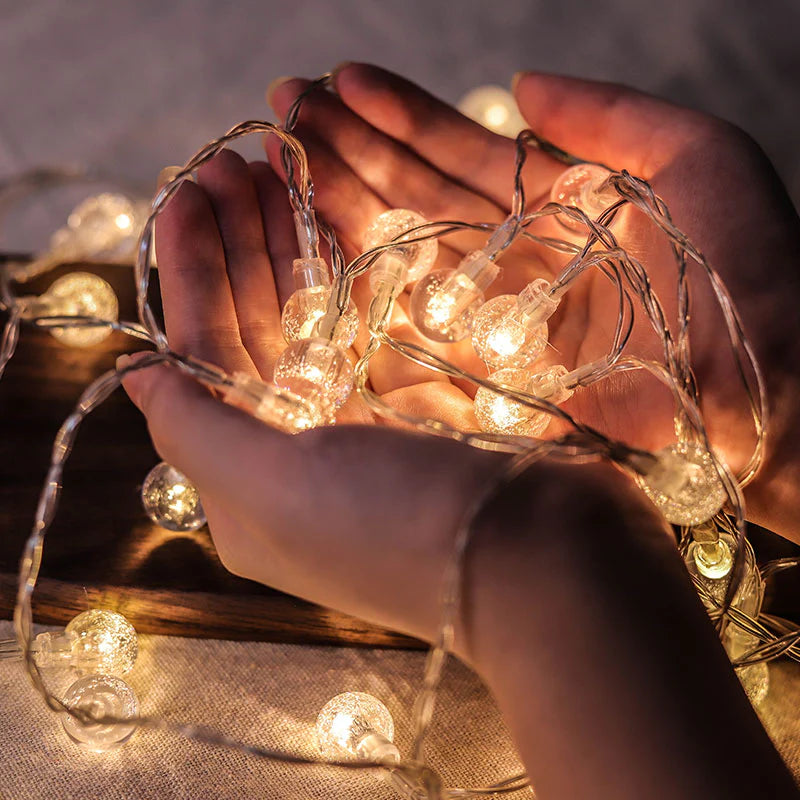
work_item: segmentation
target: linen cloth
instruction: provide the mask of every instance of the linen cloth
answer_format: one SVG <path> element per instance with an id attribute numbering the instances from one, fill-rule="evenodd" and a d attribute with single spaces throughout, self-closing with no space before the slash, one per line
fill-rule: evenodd
<path id="1" fill-rule="evenodd" d="M 315 755 L 314 721 L 318 712 L 331 697 L 343 691 L 366 691 L 387 703 L 395 722 L 395 739 L 402 753 L 408 753 L 411 731 L 411 708 L 420 682 L 425 656 L 423 652 L 302 646 L 141 635 L 139 660 L 125 679 L 137 693 L 142 713 L 162 716 L 172 721 L 203 723 L 250 743 Z M 125 746 L 105 754 L 90 753 L 68 739 L 57 716 L 48 711 L 32 688 L 19 661 L 0 661 L 0 799 L 8 800 L 230 800 L 259 797 L 286 800 L 396 800 L 397 796 L 374 772 L 345 772 L 331 768 L 276 765 L 250 756 L 189 741 L 163 731 L 139 730 Z M 450 659 L 427 746 L 430 760 L 449 786 L 488 785 L 522 770 L 510 737 L 490 694 L 477 676 L 456 660 Z M 771 689 L 761 708 L 761 718 L 796 777 L 800 778 L 800 664 L 782 660 L 770 665 Z M 0 622 L 0 639 L 13 635 L 11 622 Z"/>

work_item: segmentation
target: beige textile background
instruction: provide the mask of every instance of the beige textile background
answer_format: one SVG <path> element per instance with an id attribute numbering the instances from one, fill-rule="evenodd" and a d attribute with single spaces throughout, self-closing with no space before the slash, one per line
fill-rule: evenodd
<path id="1" fill-rule="evenodd" d="M 204 723 L 254 744 L 314 754 L 313 722 L 323 704 L 340 691 L 366 691 L 382 699 L 393 713 L 400 752 L 408 752 L 411 708 L 422 673 L 424 654 L 419 652 L 299 646 L 142 636 L 140 658 L 127 679 L 139 696 L 142 713 L 162 716 L 172 721 Z M 102 755 L 87 752 L 67 739 L 56 716 L 47 711 L 31 687 L 20 662 L 0 662 L 0 799 L 7 800 L 234 800 L 261 798 L 285 800 L 388 800 L 397 796 L 372 773 L 351 774 L 331 769 L 275 765 L 248 756 L 187 741 L 163 732 L 139 731 L 122 749 Z M 510 738 L 488 691 L 473 673 L 453 659 L 448 667 L 428 748 L 432 766 L 440 770 L 448 786 L 487 785 L 521 769 Z M 781 662 L 770 665 L 771 689 L 761 716 L 795 775 L 800 779 L 800 664 Z M 11 635 L 11 623 L 0 621 L 0 639 Z"/>

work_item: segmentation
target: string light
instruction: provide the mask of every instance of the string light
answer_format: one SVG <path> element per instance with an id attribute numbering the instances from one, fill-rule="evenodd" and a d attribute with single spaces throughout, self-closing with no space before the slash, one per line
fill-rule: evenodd
<path id="1" fill-rule="evenodd" d="M 651 471 L 639 479 L 642 489 L 670 523 L 678 525 L 695 526 L 708 520 L 720 510 L 726 499 L 726 493 L 710 454 L 697 443 L 682 441 L 670 445 L 658 452 Z M 711 563 L 716 556 L 710 553 L 707 569 L 714 569 Z M 723 551 L 719 550 L 718 558 L 725 559 Z"/>
<path id="2" fill-rule="evenodd" d="M 475 415 L 483 431 L 511 435 L 538 437 L 546 430 L 552 418 L 546 411 L 539 411 L 492 390 L 482 387 L 477 392 L 474 401 Z M 572 395 L 573 391 L 565 386 L 564 377 L 569 373 L 563 365 L 557 365 L 536 373 L 524 369 L 506 368 L 489 375 L 489 380 L 497 386 L 521 391 L 556 405 L 563 403 Z"/>
<path id="3" fill-rule="evenodd" d="M 322 709 L 317 718 L 316 727 L 320 751 L 326 759 L 333 760 L 355 758 L 373 761 L 390 760 L 399 760 L 400 756 L 398 749 L 393 743 L 394 725 L 391 714 L 383 703 L 371 695 L 360 692 L 346 692 L 333 697 Z"/>
<path id="4" fill-rule="evenodd" d="M 470 91 L 458 102 L 457 107 L 462 113 L 492 131 L 508 137 L 514 137 L 527 126 L 521 115 L 515 99 L 511 92 L 499 86 L 488 85 L 475 88 Z"/>
<path id="5" fill-rule="evenodd" d="M 33 527 L 21 560 L 16 628 L 32 683 L 53 708 L 59 705 L 40 675 L 31 627 L 31 597 L 36 584 L 45 537 L 54 516 L 63 469 L 81 421 L 119 385 L 123 373 L 157 364 L 173 365 L 212 389 L 223 401 L 292 434 L 331 422 L 354 386 L 374 414 L 427 433 L 515 453 L 508 470 L 496 480 L 499 487 L 532 460 L 546 454 L 608 459 L 629 472 L 670 522 L 691 527 L 682 546 L 688 570 L 711 614 L 724 620 L 722 637 L 743 680 L 764 691 L 764 661 L 774 656 L 778 635 L 759 621 L 763 582 L 745 535 L 741 490 L 756 474 L 763 455 L 766 415 L 763 381 L 730 295 L 706 259 L 673 223 L 664 204 L 647 183 L 624 172 L 612 173 L 598 165 L 584 164 L 528 131 L 517 137 L 511 213 L 501 225 L 455 221 L 429 222 L 407 209 L 393 209 L 377 219 L 364 239 L 365 251 L 347 264 L 332 228 L 317 222 L 312 207 L 313 189 L 305 150 L 293 133 L 304 98 L 330 81 L 325 75 L 298 97 L 282 126 L 257 122 L 243 123 L 202 148 L 159 189 L 141 229 L 134 270 L 139 312 L 139 323 L 119 322 L 113 327 L 149 343 L 156 350 L 117 372 L 106 373 L 89 386 L 60 430 Z M 232 140 L 255 132 L 279 137 L 300 253 L 294 265 L 296 294 L 282 320 L 288 346 L 279 359 L 271 383 L 174 353 L 148 301 L 154 222 L 183 183 Z M 620 245 L 611 229 L 616 204 L 633 206 L 665 236 L 679 262 L 695 261 L 724 311 L 727 335 L 753 416 L 757 444 L 747 464 L 734 475 L 720 460 L 709 441 L 684 342 L 689 332 L 688 302 L 679 302 L 676 335 L 666 329 L 664 309 L 643 265 Z M 433 772 L 419 759 L 458 606 L 462 557 L 469 541 L 470 521 L 482 506 L 479 501 L 458 532 L 447 578 L 439 633 L 426 669 L 414 733 L 413 760 L 405 765 L 392 741 L 391 716 L 375 698 L 351 692 L 334 699 L 320 714 L 320 744 L 326 754 L 397 763 L 389 772 L 399 789 L 412 797 L 461 797 L 526 788 L 524 775 L 481 790 L 440 790 L 438 780 L 415 783 L 407 776 Z M 676 442 L 654 454 L 611 440 L 582 424 L 561 406 L 577 388 L 631 370 L 647 370 L 676 398 Z M 531 369 L 547 341 L 547 322 L 578 277 L 590 269 L 599 270 L 617 289 L 620 310 L 612 345 L 605 357 L 569 370 L 565 366 Z M 369 388 L 369 361 L 383 345 L 438 373 L 476 385 L 475 414 L 483 430 L 460 430 L 440 420 L 418 418 L 394 408 Z M 113 675 L 96 674 L 72 685 L 65 700 L 64 727 L 75 740 L 100 748 L 119 744 L 131 735 L 136 726 L 169 727 L 165 720 L 135 719 L 136 699 L 129 687 Z M 522 237 L 570 257 L 553 281 L 534 280 L 517 295 L 504 295 L 484 304 L 485 292 L 499 274 L 503 253 Z M 410 300 L 411 319 L 425 337 L 445 344 L 471 337 L 475 351 L 494 371 L 486 378 L 474 375 L 424 346 L 396 339 L 387 331 L 393 305 L 403 288 L 416 281 Z M 0 373 L 12 355 L 21 323 L 43 325 L 51 315 L 31 299 L 16 294 L 12 285 L 35 273 L 18 265 L 0 272 L 0 302 L 9 315 L 0 347 Z M 570 165 L 553 186 L 552 203 L 533 211 L 527 208 L 522 173 L 529 142 Z M 160 524 L 195 525 L 201 514 L 184 476 L 168 474 L 164 498 L 143 491 L 143 501 Z M 369 339 L 354 369 L 344 351 L 355 335 L 352 285 L 369 269 L 373 299 L 366 314 Z M 438 238 L 463 231 L 482 232 L 489 237 L 483 248 L 466 253 L 456 269 L 433 271 Z M 197 725 L 176 727 L 186 738 L 234 747 L 266 758 L 302 763 L 319 763 L 293 754 L 259 750 Z M 628 353 L 635 314 L 643 315 L 665 356 L 659 363 Z M 66 333 L 105 330 L 113 315 L 78 313 L 71 309 L 56 320 Z M 551 217 L 587 236 L 582 244 L 534 232 L 537 221 Z M 800 630 L 781 620 L 792 638 L 782 643 L 782 651 L 800 660 Z M 90 208 L 67 223 L 91 238 L 95 209 Z M 551 441 L 537 440 L 554 415 L 569 434 Z M 330 269 L 318 251 L 320 234 L 330 246 Z M 686 270 L 679 270 L 679 295 L 689 297 Z M 126 214 L 102 212 L 119 227 L 127 228 Z M 587 229 L 574 207 L 598 222 Z M 744 569 L 735 570 L 736 558 L 745 558 Z M 719 511 L 727 503 L 730 519 Z"/>
<path id="6" fill-rule="evenodd" d="M 536 360 L 546 347 L 548 338 L 547 320 L 555 312 L 559 301 L 550 294 L 551 286 L 547 280 L 539 279 L 530 284 L 518 295 L 500 295 L 485 303 L 477 312 L 472 323 L 472 344 L 477 355 L 492 369 L 508 367 L 524 368 Z"/>
<path id="7" fill-rule="evenodd" d="M 147 514 L 154 523 L 169 530 L 185 532 L 196 530 L 206 524 L 206 518 L 198 491 L 185 475 L 174 467 L 164 462 L 160 462 L 146 475 L 141 491 L 142 503 Z"/>
<path id="8" fill-rule="evenodd" d="M 91 674 L 83 677 L 73 683 L 67 690 L 63 699 L 64 705 L 71 710 L 88 715 L 94 719 L 101 720 L 107 717 L 125 720 L 135 717 L 138 713 L 138 700 L 132 688 L 122 680 L 111 675 Z M 115 722 L 106 722 L 82 721 L 79 717 L 65 714 L 62 718 L 63 729 L 71 739 L 87 749 L 100 753 L 116 748 L 130 739 L 137 727 L 135 723 L 123 724 Z"/>
<path id="9" fill-rule="evenodd" d="M 550 200 L 562 205 L 577 207 L 593 220 L 620 199 L 618 193 L 606 185 L 611 172 L 596 164 L 584 163 L 568 168 L 558 177 L 551 188 Z M 569 230 L 581 232 L 585 230 L 583 223 L 560 215 L 557 222 Z"/>
<path id="10" fill-rule="evenodd" d="M 23 318 L 62 317 L 86 317 L 115 323 L 118 318 L 118 302 L 116 294 L 108 282 L 93 273 L 77 271 L 63 276 L 55 281 L 42 296 L 23 298 Z M 84 326 L 49 326 L 49 332 L 57 339 L 67 345 L 75 347 L 91 347 L 106 339 L 111 334 L 111 325 L 88 324 Z"/>

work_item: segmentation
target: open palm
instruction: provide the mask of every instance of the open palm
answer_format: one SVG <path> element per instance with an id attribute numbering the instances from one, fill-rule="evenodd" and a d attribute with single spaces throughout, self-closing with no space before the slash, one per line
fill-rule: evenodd
<path id="1" fill-rule="evenodd" d="M 676 224 L 699 246 L 732 289 L 774 396 L 785 394 L 799 337 L 796 309 L 800 294 L 794 272 L 783 266 L 800 244 L 796 214 L 764 156 L 745 134 L 724 122 L 621 87 L 524 73 L 514 86 L 521 111 L 535 131 L 577 155 L 644 178 L 668 204 Z M 488 131 L 401 77 L 369 65 L 348 64 L 335 72 L 335 93 L 317 90 L 306 101 L 297 132 L 307 148 L 317 188 L 317 208 L 336 228 L 349 256 L 361 251 L 363 232 L 376 215 L 392 207 L 412 208 L 430 219 L 500 222 L 509 214 L 514 162 L 514 142 Z M 746 461 L 754 441 L 751 417 L 711 289 L 699 269 L 692 272 L 692 353 L 711 439 L 735 468 Z M 672 399 L 665 387 L 643 374 L 624 373 L 579 392 L 565 405 L 576 417 L 632 444 L 657 449 L 674 439 Z M 551 322 L 551 345 L 541 361 L 575 367 L 599 358 L 608 350 L 618 313 L 616 290 L 597 270 L 580 278 Z M 463 427 L 475 426 L 466 390 L 387 351 L 372 362 L 372 385 L 393 404 L 418 413 L 437 411 L 440 417 Z M 665 237 L 642 213 L 630 208 L 615 220 L 613 230 L 624 247 L 644 264 L 673 325 L 676 311 L 677 270 Z M 501 257 L 502 274 L 489 294 L 516 293 L 533 278 L 554 276 L 564 267 L 568 256 L 522 242 Z M 524 172 L 530 209 L 542 205 L 563 165 L 538 150 L 530 152 Z M 415 340 L 471 371 L 486 374 L 468 343 L 440 347 L 418 335 L 401 308 L 390 331 L 398 338 Z M 661 358 L 660 344 L 638 308 L 638 319 L 628 350 L 637 356 Z M 467 249 L 483 244 L 479 237 L 468 236 L 442 241 L 438 267 L 454 266 Z M 269 101 L 281 116 L 308 83 L 297 78 L 271 87 Z M 565 232 L 553 217 L 538 222 L 537 233 L 578 241 L 580 237 Z M 364 279 L 354 294 L 360 309 L 368 307 L 368 288 Z M 272 165 L 279 165 L 277 143 L 266 146 Z M 764 262 L 777 264 L 774 274 L 764 275 Z"/>

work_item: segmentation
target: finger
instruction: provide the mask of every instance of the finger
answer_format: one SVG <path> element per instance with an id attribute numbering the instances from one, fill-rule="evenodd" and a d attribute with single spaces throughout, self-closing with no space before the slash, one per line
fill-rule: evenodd
<path id="1" fill-rule="evenodd" d="M 302 140 L 305 131 L 311 130 L 330 147 L 388 206 L 418 209 L 429 219 L 462 219 L 470 221 L 500 222 L 507 216 L 509 197 L 504 198 L 503 209 L 494 202 L 467 188 L 417 155 L 410 149 L 371 125 L 347 107 L 336 95 L 319 88 L 304 99 L 297 131 Z M 271 88 L 269 100 L 276 113 L 283 118 L 296 98 L 308 87 L 310 82 L 300 79 L 292 79 Z"/>
<path id="2" fill-rule="evenodd" d="M 582 158 L 604 163 L 615 170 L 624 168 L 648 178 L 682 146 L 715 122 L 712 118 L 621 85 L 525 71 L 516 75 L 513 88 L 521 112 L 533 130 L 570 152 Z"/>
<path id="3" fill-rule="evenodd" d="M 190 354 L 218 365 L 227 370 L 253 371 L 254 367 L 241 341 L 233 297 L 225 265 L 225 254 L 212 207 L 204 189 L 186 180 L 158 217 L 156 225 L 156 247 L 166 328 L 171 347 L 178 352 Z"/>
<path id="4" fill-rule="evenodd" d="M 504 208 L 510 207 L 513 190 L 513 178 L 516 150 L 514 141 L 491 132 L 418 86 L 395 74 L 369 64 L 347 64 L 336 71 L 334 82 L 338 93 L 346 105 L 373 126 L 406 145 L 439 169 L 486 196 Z M 530 199 L 545 194 L 560 168 L 550 157 L 530 148 L 523 173 Z"/>
<path id="5" fill-rule="evenodd" d="M 311 173 L 315 182 L 315 208 L 324 219 L 336 229 L 338 234 L 352 243 L 358 253 L 362 252 L 363 237 L 367 229 L 377 216 L 390 208 L 399 206 L 390 206 L 357 176 L 348 165 L 312 132 L 305 131 L 302 141 L 308 156 Z M 271 138 L 266 140 L 266 151 L 271 165 L 279 177 L 285 182 L 286 178 L 281 164 L 280 143 Z M 456 266 L 460 258 L 456 251 L 440 243 L 436 269 Z"/>
<path id="6" fill-rule="evenodd" d="M 278 300 L 281 309 L 295 289 L 292 271 L 293 262 L 299 255 L 293 217 L 285 185 L 279 179 L 269 164 L 263 161 L 253 161 L 249 166 L 255 185 L 260 207 L 267 248 L 278 295 Z"/>
<path id="7" fill-rule="evenodd" d="M 220 232 L 229 282 L 231 288 L 241 340 L 260 373 L 270 375 L 275 360 L 285 346 L 280 328 L 280 309 L 273 275 L 267 252 L 260 204 L 252 174 L 243 158 L 232 151 L 224 149 L 198 171 L 198 183 L 206 191 Z"/>

